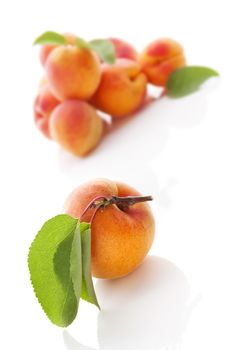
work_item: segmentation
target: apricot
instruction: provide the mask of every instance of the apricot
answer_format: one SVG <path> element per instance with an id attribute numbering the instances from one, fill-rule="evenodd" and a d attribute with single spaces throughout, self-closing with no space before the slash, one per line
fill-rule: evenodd
<path id="1" fill-rule="evenodd" d="M 48 55 L 59 45 L 47 44 L 45 45 L 43 45 L 40 50 L 40 61 L 43 66 L 45 66 L 45 65 Z M 72 34 L 68 33 L 65 33 L 64 36 L 66 40 L 67 44 L 73 45 L 75 44 L 76 36 Z"/>
<path id="2" fill-rule="evenodd" d="M 116 57 L 119 58 L 125 58 L 136 61 L 138 56 L 138 54 L 136 50 L 132 45 L 125 41 L 117 38 L 110 38 L 107 40 L 111 41 L 115 48 Z"/>
<path id="3" fill-rule="evenodd" d="M 43 80 L 40 85 L 38 94 L 34 102 L 34 118 L 36 125 L 41 132 L 48 138 L 51 138 L 49 127 L 49 119 L 51 114 L 54 109 L 60 102 L 52 93 L 49 87 L 47 81 Z"/>
<path id="4" fill-rule="evenodd" d="M 46 61 L 45 67 L 48 81 L 52 91 L 57 98 L 61 100 L 70 99 L 81 99 L 85 100 L 90 98 L 96 90 L 100 82 L 101 74 L 100 63 L 96 55 L 91 50 L 84 48 L 79 48 L 75 46 L 61 46 L 54 49 L 49 55 Z"/>
<path id="5" fill-rule="evenodd" d="M 136 111 L 142 104 L 146 95 L 147 87 L 147 78 L 141 71 L 140 65 L 134 61 L 126 59 L 117 59 L 115 64 L 111 65 L 105 64 L 102 65 L 102 75 L 100 84 L 96 92 L 90 101 L 94 106 L 102 111 L 111 115 L 114 117 L 122 117 L 130 114 Z"/>
<path id="6" fill-rule="evenodd" d="M 165 86 L 168 79 L 171 73 L 178 68 L 185 66 L 186 62 L 182 46 L 177 42 L 171 39 L 159 39 L 149 44 L 139 56 L 139 63 L 141 64 L 142 70 L 146 75 L 150 83 L 159 86 Z"/>
<path id="7" fill-rule="evenodd" d="M 88 222 L 91 220 L 91 252 L 92 272 L 93 276 L 100 278 L 117 278 L 128 274 L 134 270 L 143 260 L 147 254 L 153 242 L 155 229 L 155 222 L 150 207 L 146 202 L 134 204 L 124 210 L 113 204 L 98 210 L 93 217 L 93 209 L 86 210 L 86 214 L 82 215 L 85 209 L 94 198 L 102 196 L 108 199 L 114 196 L 126 197 L 127 196 L 138 196 L 141 194 L 133 188 L 125 184 L 104 179 L 98 179 L 84 184 L 75 189 L 66 200 L 64 208 L 65 213 Z"/>
<path id="8" fill-rule="evenodd" d="M 98 143 L 101 139 L 103 128 L 103 122 L 100 116 L 97 114 L 95 109 L 86 102 L 78 100 L 67 100 L 60 103 L 53 111 L 49 120 L 49 127 L 52 138 L 56 141 L 64 148 L 75 155 L 79 156 L 83 156 L 90 152 Z"/>

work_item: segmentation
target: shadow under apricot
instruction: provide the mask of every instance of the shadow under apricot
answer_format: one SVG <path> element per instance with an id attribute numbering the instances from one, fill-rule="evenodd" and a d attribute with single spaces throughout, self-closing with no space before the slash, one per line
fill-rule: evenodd
<path id="1" fill-rule="evenodd" d="M 124 278 L 116 280 L 98 280 L 96 287 L 96 291 L 102 310 L 99 314 L 98 323 L 98 337 L 100 350 L 128 350 L 132 349 L 136 350 L 143 349 L 151 350 L 162 349 L 177 349 L 182 340 L 182 336 L 195 303 L 190 301 L 190 286 L 183 272 L 174 264 L 169 261 L 159 257 L 149 256 L 144 262 L 135 272 Z M 66 331 L 63 334 L 66 347 L 69 350 L 95 350 L 80 343 Z"/>

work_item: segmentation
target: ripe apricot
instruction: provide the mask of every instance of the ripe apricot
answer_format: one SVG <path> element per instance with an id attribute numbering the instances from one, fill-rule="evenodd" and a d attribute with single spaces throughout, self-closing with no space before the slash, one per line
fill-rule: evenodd
<path id="1" fill-rule="evenodd" d="M 103 121 L 96 112 L 94 108 L 84 101 L 76 100 L 67 100 L 60 103 L 53 111 L 49 120 L 49 127 L 52 139 L 56 141 L 64 148 L 75 155 L 84 156 L 94 148 L 100 140 L 103 132 Z"/>
<path id="2" fill-rule="evenodd" d="M 54 49 L 49 55 L 46 61 L 45 68 L 47 74 L 47 78 L 52 91 L 57 98 L 61 100 L 70 99 L 79 99 L 88 100 L 94 93 L 99 85 L 101 74 L 99 58 L 90 50 L 85 48 L 79 48 L 75 46 L 61 46 Z"/>
<path id="3" fill-rule="evenodd" d="M 139 63 L 141 64 L 142 70 L 146 75 L 150 83 L 159 86 L 165 86 L 168 79 L 171 73 L 178 68 L 185 66 L 186 62 L 182 46 L 177 42 L 171 39 L 160 39 L 155 41 L 154 41 L 147 46 L 139 56 Z"/>
<path id="4" fill-rule="evenodd" d="M 134 61 L 126 59 L 117 59 L 115 64 L 111 65 L 105 64 L 102 65 L 102 73 L 100 85 L 91 100 L 91 103 L 97 108 L 115 117 L 124 117 L 136 111 L 142 104 L 146 95 L 147 87 L 147 78 L 141 71 L 140 65 Z"/>
<path id="5" fill-rule="evenodd" d="M 153 242 L 155 229 L 155 222 L 150 207 L 146 202 L 138 203 L 123 209 L 114 204 L 98 210 L 93 217 L 93 212 L 96 209 L 90 209 L 83 215 L 84 210 L 93 199 L 100 196 L 107 198 L 114 196 L 126 197 L 127 196 L 138 196 L 141 194 L 133 188 L 125 184 L 104 179 L 98 179 L 84 184 L 75 189 L 67 199 L 63 210 L 68 214 L 89 222 L 93 218 L 91 224 L 92 273 L 94 277 L 103 278 L 117 278 L 126 275 L 135 269 L 143 260 L 147 254 Z"/>

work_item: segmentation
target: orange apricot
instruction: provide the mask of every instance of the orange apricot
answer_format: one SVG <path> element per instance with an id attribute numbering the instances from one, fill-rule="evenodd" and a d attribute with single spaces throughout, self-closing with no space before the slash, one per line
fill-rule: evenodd
<path id="1" fill-rule="evenodd" d="M 155 222 L 149 205 L 145 202 L 135 204 L 123 209 L 114 204 L 110 205 L 98 210 L 93 217 L 93 209 L 88 210 L 83 216 L 85 209 L 91 201 L 100 196 L 104 197 L 108 199 L 114 196 L 126 197 L 129 196 L 140 196 L 140 193 L 133 188 L 125 184 L 104 179 L 97 179 L 84 184 L 75 189 L 66 200 L 64 208 L 65 213 L 89 222 L 91 219 L 91 252 L 92 272 L 93 276 L 100 278 L 117 278 L 126 275 L 134 270 L 143 260 L 147 254 L 153 242 L 155 229 Z"/>
<path id="2" fill-rule="evenodd" d="M 54 49 L 49 55 L 46 61 L 45 67 L 48 81 L 52 91 L 57 98 L 62 100 L 69 99 L 81 99 L 85 100 L 90 98 L 94 93 L 99 85 L 101 76 L 100 63 L 96 55 L 91 50 L 84 48 L 79 48 L 75 46 L 61 46 Z"/>
<path id="3" fill-rule="evenodd" d="M 98 109 L 115 117 L 123 117 L 133 113 L 141 106 L 146 95 L 147 87 L 147 78 L 141 71 L 140 65 L 134 61 L 126 59 L 117 59 L 115 64 L 111 65 L 105 64 L 102 65 L 102 73 L 100 85 L 91 100 L 91 103 Z"/>
<path id="4" fill-rule="evenodd" d="M 147 46 L 139 56 L 139 63 L 141 64 L 142 70 L 146 75 L 150 83 L 154 85 L 161 86 L 165 86 L 168 79 L 171 73 L 178 68 L 185 66 L 186 62 L 182 46 L 177 42 L 171 39 L 161 39 L 154 41 Z"/>
<path id="5" fill-rule="evenodd" d="M 60 103 L 52 112 L 49 122 L 49 127 L 52 139 L 58 142 L 63 148 L 77 156 L 83 156 L 88 153 L 97 145 L 101 138 L 103 130 L 103 121 L 94 108 L 84 101 L 76 100 L 67 100 Z"/>

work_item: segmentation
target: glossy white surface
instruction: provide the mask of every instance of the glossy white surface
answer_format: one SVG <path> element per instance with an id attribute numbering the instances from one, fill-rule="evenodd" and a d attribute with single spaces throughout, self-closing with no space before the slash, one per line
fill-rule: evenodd
<path id="1" fill-rule="evenodd" d="M 0 293 L 1 327 L 0 349 L 112 350 L 167 349 L 195 350 L 200 349 L 231 349 L 233 345 L 232 335 L 233 295 L 232 269 L 233 263 L 232 251 L 233 233 L 232 214 L 233 182 L 232 157 L 233 147 L 232 66 L 233 58 L 230 2 L 196 1 L 117 1 L 16 1 L 10 0 L 0 4 L 1 46 L 1 149 L 1 245 L 0 249 L 1 283 Z M 148 106 L 142 113 L 127 121 L 106 138 L 95 152 L 85 159 L 76 159 L 42 137 L 34 126 L 31 108 L 38 81 L 42 73 L 37 56 L 38 50 L 30 45 L 36 36 L 48 28 L 63 32 L 73 32 L 86 38 L 112 36 L 124 37 L 140 49 L 149 41 L 161 36 L 171 36 L 184 44 L 190 64 L 210 65 L 221 72 L 221 80 L 213 81 L 196 94 L 179 100 L 162 99 Z M 152 205 L 157 223 L 156 239 L 149 256 L 137 271 L 123 279 L 115 281 L 96 281 L 96 291 L 103 311 L 98 312 L 95 308 L 82 302 L 77 320 L 65 331 L 51 325 L 44 315 L 32 292 L 27 267 L 27 252 L 32 239 L 44 221 L 59 212 L 68 193 L 79 184 L 94 177 L 104 177 L 125 181 L 139 189 L 144 194 L 152 194 L 156 198 Z"/>

